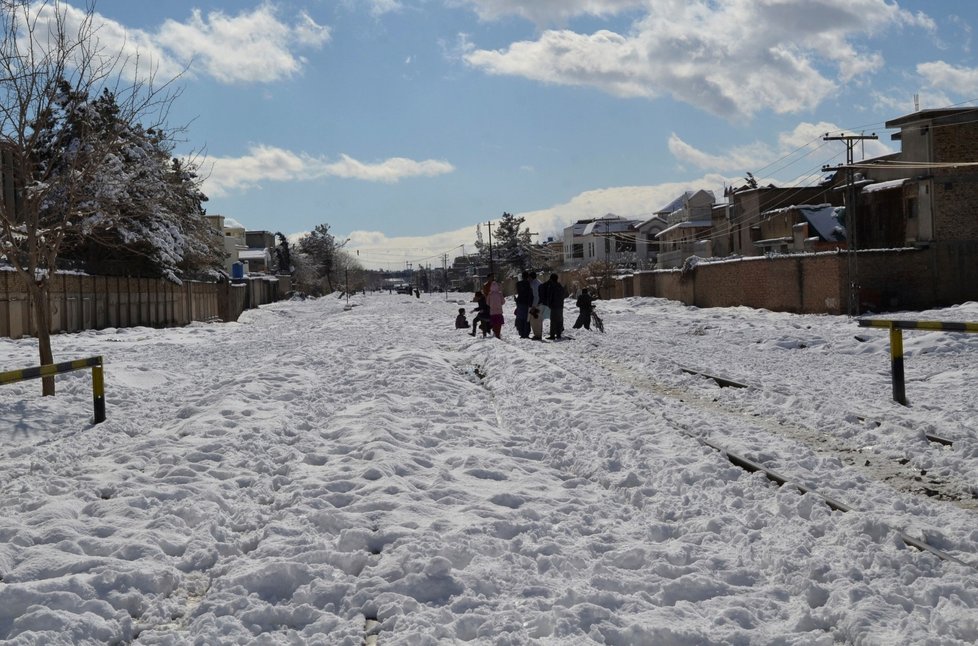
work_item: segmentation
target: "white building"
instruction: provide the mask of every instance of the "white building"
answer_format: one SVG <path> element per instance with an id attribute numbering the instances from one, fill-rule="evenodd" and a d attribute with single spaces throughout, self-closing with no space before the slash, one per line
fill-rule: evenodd
<path id="1" fill-rule="evenodd" d="M 636 250 L 637 228 L 642 221 L 624 218 L 610 213 L 600 218 L 581 220 L 564 229 L 564 267 L 574 267 L 588 264 L 597 261 L 628 264 L 636 264 Z"/>
<path id="2" fill-rule="evenodd" d="M 246 242 L 245 227 L 232 218 L 221 215 L 213 215 L 207 214 L 207 218 L 212 223 L 216 230 L 223 232 L 223 239 L 225 255 L 224 269 L 230 276 L 233 264 L 239 260 L 239 253 L 248 249 Z"/>

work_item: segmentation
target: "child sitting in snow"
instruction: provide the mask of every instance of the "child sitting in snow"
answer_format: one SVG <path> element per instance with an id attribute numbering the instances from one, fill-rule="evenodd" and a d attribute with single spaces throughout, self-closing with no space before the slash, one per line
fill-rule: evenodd
<path id="1" fill-rule="evenodd" d="M 455 329 L 467 329 L 469 325 L 466 315 L 465 308 L 459 308 L 455 323 Z"/>

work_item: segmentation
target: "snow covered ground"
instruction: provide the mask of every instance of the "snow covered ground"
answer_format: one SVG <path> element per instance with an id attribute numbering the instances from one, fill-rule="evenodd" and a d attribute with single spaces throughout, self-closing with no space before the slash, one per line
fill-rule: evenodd
<path id="1" fill-rule="evenodd" d="M 92 426 L 91 376 L 83 371 L 58 377 L 58 397 L 41 398 L 37 381 L 0 386 L 0 641 L 16 644 L 362 644 L 369 629 L 379 644 L 971 644 L 978 641 L 978 425 L 978 335 L 907 331 L 905 336 L 908 409 L 891 402 L 887 332 L 863 329 L 847 317 L 790 315 L 741 308 L 702 310 L 654 298 L 597 302 L 608 332 L 569 330 L 571 339 L 544 343 L 518 339 L 509 315 L 501 340 L 474 338 L 452 327 L 460 296 L 370 294 L 353 298 L 280 303 L 247 312 L 235 324 L 202 324 L 180 329 L 114 329 L 55 337 L 57 361 L 104 354 L 108 421 Z M 749 458 L 816 492 L 805 494 L 739 468 L 705 441 Z M 34 342 L 0 340 L 0 370 L 36 365 Z M 978 303 L 918 315 L 937 320 L 978 321 Z M 719 375 L 752 386 L 727 389 L 686 369 Z M 901 534 L 946 553 L 948 560 L 908 546 Z M 855 509 L 833 512 L 822 495 Z M 928 432 L 954 441 L 951 447 L 927 441 Z"/>

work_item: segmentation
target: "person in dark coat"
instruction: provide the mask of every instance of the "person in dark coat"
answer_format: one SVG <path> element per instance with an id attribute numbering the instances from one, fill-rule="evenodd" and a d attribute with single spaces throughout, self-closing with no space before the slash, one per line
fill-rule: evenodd
<path id="1" fill-rule="evenodd" d="M 456 329 L 468 329 L 469 324 L 466 315 L 466 311 L 464 307 L 458 309 L 458 313 L 455 324 Z"/>
<path id="2" fill-rule="evenodd" d="M 559 276 L 555 273 L 551 273 L 548 282 L 541 286 L 540 293 L 541 304 L 549 308 L 550 316 L 549 339 L 553 340 L 560 339 L 564 329 L 563 320 L 563 310 L 566 293 L 564 286 L 559 283 Z"/>
<path id="3" fill-rule="evenodd" d="M 591 318 L 593 311 L 593 297 L 587 288 L 583 288 L 576 301 L 576 304 L 579 309 L 579 314 L 573 326 L 574 329 L 584 328 L 590 331 Z"/>
<path id="4" fill-rule="evenodd" d="M 543 331 L 543 319 L 540 302 L 540 291 L 541 283 L 538 279 L 535 271 L 529 271 L 529 283 L 532 294 L 532 302 L 529 311 L 529 324 L 533 340 L 542 340 Z"/>
<path id="5" fill-rule="evenodd" d="M 515 324 L 520 338 L 528 338 L 530 333 L 529 310 L 533 303 L 533 294 L 529 280 L 529 273 L 526 271 L 522 271 L 521 278 L 516 284 L 516 289 L 515 302 L 516 306 L 515 315 Z"/>
<path id="6" fill-rule="evenodd" d="M 471 311 L 476 314 L 473 318 L 471 336 L 476 336 L 476 332 L 477 328 L 481 330 L 484 338 L 490 330 L 490 312 L 489 305 L 486 299 L 483 295 L 481 291 L 476 291 L 473 300 L 477 306 Z"/>

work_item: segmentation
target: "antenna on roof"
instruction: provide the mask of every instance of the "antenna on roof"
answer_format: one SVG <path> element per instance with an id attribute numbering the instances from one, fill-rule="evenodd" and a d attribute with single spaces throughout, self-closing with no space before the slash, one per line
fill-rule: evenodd
<path id="1" fill-rule="evenodd" d="M 914 106 L 914 112 L 919 112 L 920 109 L 919 104 L 919 93 L 915 93 L 913 96 Z"/>

